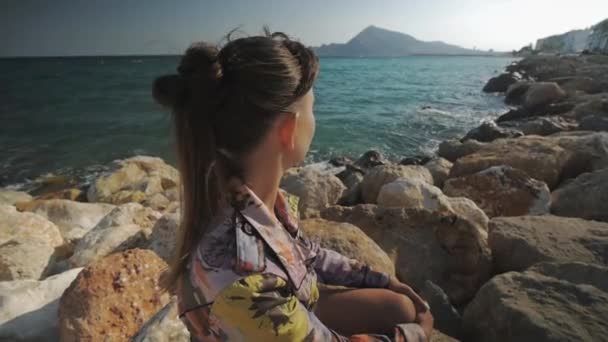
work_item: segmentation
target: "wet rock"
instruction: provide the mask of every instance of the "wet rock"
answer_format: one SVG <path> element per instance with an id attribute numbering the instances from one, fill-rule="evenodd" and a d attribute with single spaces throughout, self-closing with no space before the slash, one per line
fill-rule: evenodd
<path id="1" fill-rule="evenodd" d="M 517 130 L 498 126 L 494 121 L 486 121 L 476 128 L 468 132 L 462 141 L 465 141 L 473 139 L 482 142 L 490 142 L 500 138 L 516 138 L 524 135 L 523 133 Z"/>
<path id="2" fill-rule="evenodd" d="M 424 155 L 417 155 L 419 156 L 407 157 L 403 159 L 399 162 L 399 165 L 423 165 L 430 161 L 432 157 Z"/>
<path id="3" fill-rule="evenodd" d="M 456 197 L 465 197 L 473 200 L 489 217 L 506 216 L 539 215 L 548 213 L 551 202 L 551 195 L 546 183 L 530 178 L 525 172 L 506 166 L 496 166 L 471 175 L 447 180 L 444 187 L 444 192 L 447 196 Z"/>
<path id="4" fill-rule="evenodd" d="M 528 91 L 533 82 L 525 81 L 519 81 L 509 86 L 505 94 L 505 103 L 515 105 L 519 105 L 524 103 L 525 97 L 526 92 Z"/>
<path id="5" fill-rule="evenodd" d="M 379 151 L 371 150 L 364 153 L 354 164 L 356 166 L 365 170 L 372 168 L 379 165 L 383 165 L 388 162 L 383 155 Z"/>
<path id="6" fill-rule="evenodd" d="M 506 92 L 509 86 L 515 83 L 520 80 L 519 75 L 511 73 L 504 73 L 500 75 L 492 78 L 485 84 L 483 91 L 488 93 L 499 92 Z"/>

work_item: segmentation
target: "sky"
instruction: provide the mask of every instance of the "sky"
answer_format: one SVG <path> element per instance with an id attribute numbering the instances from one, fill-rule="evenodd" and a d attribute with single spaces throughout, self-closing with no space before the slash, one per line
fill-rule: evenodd
<path id="1" fill-rule="evenodd" d="M 217 42 L 230 30 L 238 27 L 247 34 L 258 34 L 266 24 L 274 31 L 283 31 L 309 45 L 316 46 L 329 43 L 344 43 L 366 27 L 372 25 L 409 34 L 421 40 L 430 41 L 439 40 L 465 47 L 485 50 L 510 51 L 531 43 L 542 37 L 588 27 L 608 17 L 608 0 L 426 0 L 420 1 L 400 0 L 215 0 L 0 0 L 0 56 L 130 55 L 147 54 L 180 54 L 193 41 Z"/>

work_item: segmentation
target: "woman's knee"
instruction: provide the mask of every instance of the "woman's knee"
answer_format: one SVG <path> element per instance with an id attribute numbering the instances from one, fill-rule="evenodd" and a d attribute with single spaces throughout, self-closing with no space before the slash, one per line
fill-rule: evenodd
<path id="1" fill-rule="evenodd" d="M 416 310 L 414 305 L 411 299 L 404 295 L 392 292 L 388 299 L 389 304 L 387 306 L 387 314 L 391 316 L 397 323 L 407 323 L 414 322 L 416 318 Z"/>

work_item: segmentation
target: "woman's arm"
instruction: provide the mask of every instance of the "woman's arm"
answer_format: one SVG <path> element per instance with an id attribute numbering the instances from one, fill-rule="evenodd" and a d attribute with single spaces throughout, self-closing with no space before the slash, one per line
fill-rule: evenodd
<path id="1" fill-rule="evenodd" d="M 290 292 L 284 279 L 271 274 L 255 274 L 242 279 L 232 284 L 220 292 L 216 298 L 211 310 L 213 315 L 229 326 L 233 327 L 243 334 L 246 340 L 259 341 L 352 341 L 356 340 L 373 341 L 428 341 L 421 326 L 417 324 L 400 324 L 396 326 L 393 336 L 360 334 L 352 336 L 343 336 L 329 329 Z"/>

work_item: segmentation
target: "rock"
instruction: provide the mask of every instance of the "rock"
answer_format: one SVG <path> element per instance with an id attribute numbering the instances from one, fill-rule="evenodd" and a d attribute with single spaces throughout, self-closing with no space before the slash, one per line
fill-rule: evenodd
<path id="1" fill-rule="evenodd" d="M 78 268 L 70 270 L 60 274 L 49 277 L 42 281 L 34 280 L 20 280 L 0 282 L 0 340 L 7 341 L 27 341 L 58 340 L 59 336 L 57 332 L 58 327 L 57 314 L 59 299 L 62 294 L 82 269 Z"/>
<path id="2" fill-rule="evenodd" d="M 58 229 L 54 224 L 43 217 L 32 213 L 19 213 L 13 205 L 0 205 L 0 281 L 24 279 L 39 279 L 47 274 L 54 262 L 64 255 L 63 246 L 64 242 Z"/>
<path id="3" fill-rule="evenodd" d="M 281 181 L 281 187 L 291 194 L 299 197 L 299 210 L 301 218 L 317 217 L 320 210 L 329 205 L 335 204 L 341 197 L 346 188 L 338 178 L 332 174 L 325 174 L 313 169 L 304 169 L 298 173 L 286 174 Z"/>
<path id="4" fill-rule="evenodd" d="M 450 179 L 445 183 L 444 192 L 447 196 L 456 197 L 465 197 L 473 200 L 489 217 L 506 216 L 539 215 L 548 213 L 551 202 L 551 194 L 546 184 L 529 177 L 522 171 L 506 166 L 496 166 L 471 175 Z"/>
<path id="5" fill-rule="evenodd" d="M 552 213 L 559 216 L 577 217 L 608 222 L 608 168 L 589 173 L 584 173 L 568 183 L 554 191 L 552 195 L 553 201 L 551 208 Z"/>
<path id="6" fill-rule="evenodd" d="M 21 191 L 17 191 L 6 189 L 0 189 L 0 205 L 13 205 L 18 202 L 28 202 L 32 200 L 32 196 L 25 192 Z"/>
<path id="7" fill-rule="evenodd" d="M 590 77 L 578 76 L 566 76 L 564 77 L 559 77 L 548 80 L 550 82 L 554 82 L 558 84 L 561 88 L 569 94 L 576 94 L 577 92 L 581 92 L 589 94 L 593 94 L 598 93 L 602 91 L 602 87 L 601 83 Z"/>
<path id="8" fill-rule="evenodd" d="M 421 297 L 429 303 L 434 320 L 434 328 L 448 335 L 456 338 L 460 338 L 462 334 L 462 318 L 460 314 L 451 304 L 448 297 L 442 289 L 432 282 L 427 280 L 420 292 Z"/>
<path id="9" fill-rule="evenodd" d="M 155 210 L 160 211 L 164 211 L 170 205 L 171 201 L 162 193 L 156 193 L 150 197 L 146 198 L 142 203 L 144 206 L 149 207 Z"/>
<path id="10" fill-rule="evenodd" d="M 605 256 L 608 245 L 608 223 L 597 222 L 574 218 L 564 218 L 547 215 L 545 216 L 530 216 L 495 218 L 490 221 L 489 228 L 489 245 L 492 250 L 495 272 L 521 271 L 539 262 L 548 261 L 559 261 L 563 262 L 576 261 L 606 265 L 608 261 Z"/>
<path id="11" fill-rule="evenodd" d="M 566 93 L 557 83 L 551 82 L 540 82 L 536 83 L 533 83 L 526 92 L 524 101 L 523 106 L 528 109 L 534 109 L 553 103 L 557 102 L 561 100 L 566 97 Z"/>
<path id="12" fill-rule="evenodd" d="M 509 86 L 515 83 L 521 79 L 512 73 L 504 73 L 500 75 L 492 78 L 485 84 L 483 91 L 488 93 L 501 92 L 506 92 Z"/>
<path id="13" fill-rule="evenodd" d="M 525 81 L 519 81 L 509 86 L 505 94 L 505 103 L 515 105 L 519 105 L 524 103 L 526 93 L 529 89 L 533 82 Z"/>
<path id="14" fill-rule="evenodd" d="M 399 207 L 424 209 L 436 211 L 443 207 L 448 205 L 443 194 L 440 189 L 416 178 L 409 179 L 399 178 L 392 182 L 385 184 L 381 188 L 377 198 L 377 204 L 382 207 Z"/>
<path id="15" fill-rule="evenodd" d="M 461 197 L 448 197 L 447 200 L 449 204 L 449 208 L 451 208 L 451 212 L 463 217 L 471 222 L 475 223 L 485 231 L 487 230 L 489 219 L 485 213 L 471 200 L 467 198 Z"/>
<path id="16" fill-rule="evenodd" d="M 68 188 L 70 189 L 65 189 L 58 191 L 44 194 L 36 198 L 36 200 L 44 200 L 61 199 L 73 201 L 86 202 L 86 194 L 81 190 L 77 188 Z"/>
<path id="17" fill-rule="evenodd" d="M 468 336 L 467 340 L 476 341 L 604 341 L 608 335 L 608 325 L 605 319 L 608 315 L 608 295 L 606 287 L 608 283 L 608 268 L 580 263 L 539 265 L 523 273 L 511 272 L 497 276 L 481 288 L 473 301 L 467 306 L 464 316 L 464 325 Z M 576 277 L 572 280 L 573 270 Z"/>
<path id="18" fill-rule="evenodd" d="M 470 140 L 463 142 L 456 140 L 448 140 L 440 143 L 438 151 L 438 155 L 443 158 L 453 163 L 458 159 L 465 156 L 472 154 L 480 150 L 486 144 L 474 140 Z"/>
<path id="19" fill-rule="evenodd" d="M 164 260 L 169 263 L 175 248 L 175 240 L 178 232 L 180 221 L 180 213 L 170 213 L 164 215 L 157 221 L 152 229 L 152 232 L 149 239 L 150 240 L 149 249 L 153 250 L 154 252 Z"/>
<path id="20" fill-rule="evenodd" d="M 176 342 L 190 342 L 190 334 L 187 328 L 178 317 L 177 305 L 176 298 L 173 298 L 172 301 L 156 314 L 146 323 L 132 340 L 132 342 L 163 342 L 167 341 Z"/>
<path id="21" fill-rule="evenodd" d="M 86 340 L 93 341 L 101 340 L 120 341 L 130 340 L 150 318 L 165 306 L 170 300 L 169 294 L 160 290 L 159 281 L 160 275 L 167 269 L 167 264 L 153 252 L 146 250 L 134 249 L 108 256 L 94 263 L 83 269 L 62 296 L 59 303 L 59 330 L 60 340 L 65 342 Z"/>
<path id="22" fill-rule="evenodd" d="M 427 210 L 398 208 L 383 208 L 376 205 L 367 204 L 350 207 L 332 206 L 322 212 L 322 217 L 329 220 L 351 223 L 360 228 L 377 243 L 395 262 L 397 274 L 401 280 L 417 288 L 422 288 L 426 280 L 430 280 L 445 290 L 453 304 L 461 304 L 470 300 L 481 284 L 489 278 L 490 266 L 490 252 L 486 242 L 487 234 L 484 228 L 464 215 L 451 212 L 432 212 Z"/>
<path id="23" fill-rule="evenodd" d="M 89 188 L 87 192 L 87 197 L 89 202 L 103 202 L 115 204 L 120 204 L 130 202 L 142 202 L 153 195 L 174 187 L 179 183 L 179 173 L 175 168 L 167 164 L 160 158 L 144 156 L 137 156 L 127 159 L 113 161 L 112 170 L 109 174 L 99 177 Z"/>
<path id="24" fill-rule="evenodd" d="M 509 121 L 501 123 L 501 126 L 516 129 L 520 131 L 525 135 L 536 135 L 545 136 L 560 132 L 574 130 L 578 128 L 578 125 L 572 121 L 559 116 L 551 116 L 547 117 L 537 117 L 527 118 L 519 120 Z"/>
<path id="25" fill-rule="evenodd" d="M 357 169 L 353 168 L 347 166 L 346 170 L 337 175 L 337 176 L 347 188 L 343 193 L 342 197 L 336 202 L 340 205 L 345 205 L 349 206 L 358 204 L 362 202 L 361 195 L 361 189 L 360 184 L 364 177 L 364 173 Z"/>
<path id="26" fill-rule="evenodd" d="M 476 128 L 468 132 L 466 136 L 461 140 L 464 141 L 473 139 L 482 142 L 490 142 L 500 138 L 514 138 L 518 137 L 523 136 L 523 133 L 514 129 L 511 129 L 498 126 L 494 121 L 486 121 Z"/>
<path id="27" fill-rule="evenodd" d="M 379 152 L 374 150 L 371 150 L 364 153 L 354 164 L 354 166 L 358 167 L 364 170 L 370 169 L 376 166 L 381 165 L 388 163 L 384 156 Z"/>
<path id="28" fill-rule="evenodd" d="M 313 241 L 319 243 L 321 247 L 331 249 L 346 256 L 357 260 L 369 265 L 375 270 L 385 272 L 395 276 L 395 267 L 388 255 L 370 238 L 357 227 L 348 223 L 341 223 L 317 218 L 304 220 L 300 221 L 300 226 L 304 233 Z"/>
<path id="29" fill-rule="evenodd" d="M 400 165 L 388 164 L 375 167 L 367 172 L 361 183 L 362 198 L 365 203 L 376 203 L 380 190 L 382 186 L 399 178 L 411 179 L 415 178 L 423 181 L 432 184 L 433 180 L 432 176 L 428 170 L 422 166 L 406 166 Z"/>
<path id="30" fill-rule="evenodd" d="M 399 165 L 423 165 L 430 161 L 432 157 L 424 155 L 418 155 L 416 156 L 403 158 L 399 163 Z"/>
<path id="31" fill-rule="evenodd" d="M 575 132 L 564 132 L 556 134 L 551 137 L 559 146 L 568 151 L 569 157 L 567 162 L 562 171 L 562 179 L 567 179 L 574 178 L 585 172 L 590 172 L 608 168 L 608 132 Z"/>
<path id="32" fill-rule="evenodd" d="M 530 177 L 545 182 L 550 188 L 554 188 L 559 181 L 562 171 L 569 161 L 569 153 L 554 140 L 536 136 L 527 136 L 515 139 L 499 139 L 491 143 L 484 145 L 481 149 L 474 153 L 459 159 L 455 162 L 450 174 L 450 178 L 460 177 L 473 174 L 494 166 L 506 165 L 523 171 Z"/>
<path id="33" fill-rule="evenodd" d="M 442 188 L 446 179 L 448 178 L 451 169 L 454 164 L 446 159 L 439 157 L 433 159 L 424 165 L 429 171 L 433 178 L 433 182 L 437 187 Z"/>
<path id="34" fill-rule="evenodd" d="M 581 119 L 580 124 L 580 129 L 584 130 L 593 131 L 608 131 L 608 116 L 599 116 L 589 115 Z"/>
<path id="35" fill-rule="evenodd" d="M 115 206 L 110 204 L 100 203 L 82 203 L 69 200 L 55 199 L 49 200 L 36 201 L 28 210 L 46 218 L 56 224 L 65 240 L 76 240 L 82 237 L 88 231 L 98 224 L 102 218 L 106 216 Z"/>
<path id="36" fill-rule="evenodd" d="M 115 208 L 107 215 L 92 229 L 83 236 L 75 246 L 73 255 L 69 259 L 70 264 L 76 267 L 81 266 L 85 266 L 92 262 L 109 254 L 116 252 L 148 245 L 148 240 L 152 232 L 152 226 L 161 217 L 160 213 L 136 203 L 127 203 Z"/>

